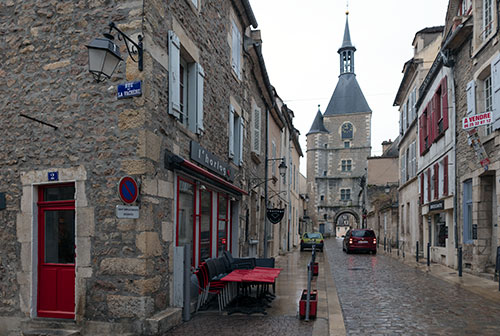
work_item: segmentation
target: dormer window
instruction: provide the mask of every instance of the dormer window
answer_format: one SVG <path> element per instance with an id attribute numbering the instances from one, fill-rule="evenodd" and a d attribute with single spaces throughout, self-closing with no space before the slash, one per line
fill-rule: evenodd
<path id="1" fill-rule="evenodd" d="M 469 15 L 472 9 L 472 0 L 462 0 L 459 7 L 458 11 L 457 16 L 464 16 Z"/>

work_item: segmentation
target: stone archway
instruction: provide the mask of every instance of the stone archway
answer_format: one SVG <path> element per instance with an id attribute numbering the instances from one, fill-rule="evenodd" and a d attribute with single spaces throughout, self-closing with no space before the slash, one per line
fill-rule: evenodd
<path id="1" fill-rule="evenodd" d="M 361 217 L 359 213 L 355 210 L 351 208 L 346 208 L 348 209 L 340 209 L 335 213 L 333 225 L 334 226 L 333 230 L 335 235 L 337 235 L 340 237 L 346 232 L 349 227 L 344 225 L 337 227 L 338 222 L 341 217 L 342 216 L 347 214 L 353 216 L 357 227 L 360 227 L 361 221 Z"/>

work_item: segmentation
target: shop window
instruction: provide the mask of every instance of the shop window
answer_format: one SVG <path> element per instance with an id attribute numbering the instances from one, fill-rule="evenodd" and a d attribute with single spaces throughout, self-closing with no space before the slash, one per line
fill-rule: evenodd
<path id="1" fill-rule="evenodd" d="M 223 251 L 228 250 L 228 246 L 229 246 L 228 242 L 229 222 L 228 209 L 229 211 L 228 203 L 228 199 L 225 195 L 219 194 L 218 199 L 218 215 L 217 238 L 217 254 L 218 256 L 222 255 Z"/>
<path id="2" fill-rule="evenodd" d="M 211 240 L 212 236 L 211 232 L 212 202 L 212 192 L 207 190 L 200 190 L 200 225 L 199 254 L 199 258 L 200 262 L 207 260 L 211 257 Z"/>
<path id="3" fill-rule="evenodd" d="M 203 122 L 203 102 L 204 80 L 205 75 L 203 69 L 200 64 L 196 63 L 186 50 L 182 48 L 179 38 L 173 31 L 169 31 L 169 91 L 168 89 L 169 98 L 168 113 L 172 115 L 176 118 L 191 131 L 195 133 L 202 133 L 204 129 Z"/>
<path id="4" fill-rule="evenodd" d="M 473 208 L 472 197 L 472 180 L 470 179 L 463 182 L 463 237 L 464 243 L 471 244 L 473 236 L 472 235 L 472 212 Z"/>
<path id="5" fill-rule="evenodd" d="M 434 216 L 435 236 L 434 242 L 434 246 L 441 247 L 446 247 L 446 240 L 448 237 L 448 228 L 446 225 L 446 213 L 439 213 Z"/>

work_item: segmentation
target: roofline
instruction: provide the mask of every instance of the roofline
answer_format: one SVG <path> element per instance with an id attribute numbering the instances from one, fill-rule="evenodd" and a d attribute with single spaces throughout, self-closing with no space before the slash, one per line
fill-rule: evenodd
<path id="1" fill-rule="evenodd" d="M 248 17 L 253 28 L 257 28 L 258 26 L 255 16 L 250 4 L 249 0 L 241 0 L 242 3 L 245 9 L 245 11 Z"/>
<path id="2" fill-rule="evenodd" d="M 399 96 L 403 93 L 403 89 L 404 85 L 412 73 L 413 74 L 415 71 L 415 67 L 417 63 L 415 59 L 416 58 L 413 58 L 406 62 L 404 67 L 405 67 L 403 79 L 402 79 L 396 95 L 395 99 L 393 103 L 393 106 L 399 106 L 401 97 Z"/>

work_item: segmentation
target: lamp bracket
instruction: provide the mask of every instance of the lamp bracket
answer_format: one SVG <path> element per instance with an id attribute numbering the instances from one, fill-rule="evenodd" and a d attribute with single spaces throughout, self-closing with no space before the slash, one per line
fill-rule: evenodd
<path id="1" fill-rule="evenodd" d="M 131 58 L 134 62 L 138 63 L 138 67 L 139 71 L 143 71 L 143 44 L 142 39 L 143 41 L 143 36 L 139 34 L 138 37 L 138 43 L 135 42 L 115 25 L 114 22 L 110 22 L 108 26 L 109 26 L 109 33 L 104 33 L 103 35 L 110 40 L 114 39 L 111 33 L 113 29 L 119 33 L 118 38 L 120 40 L 124 40 L 128 53 Z M 139 56 L 137 60 L 132 56 L 136 54 Z M 133 46 L 132 49 L 129 45 L 130 42 Z"/>

